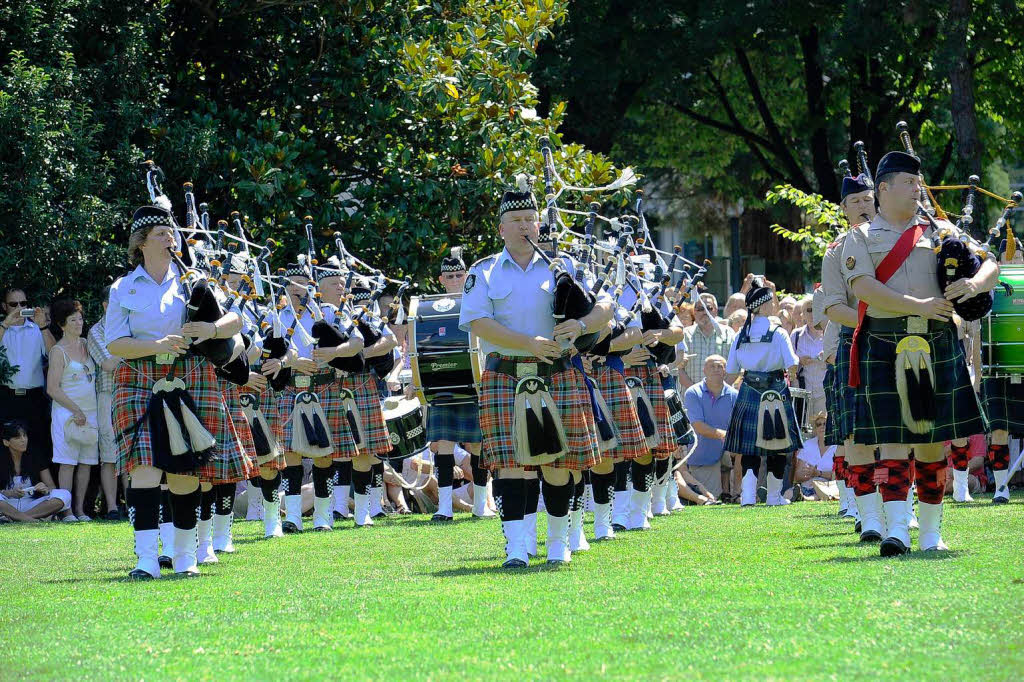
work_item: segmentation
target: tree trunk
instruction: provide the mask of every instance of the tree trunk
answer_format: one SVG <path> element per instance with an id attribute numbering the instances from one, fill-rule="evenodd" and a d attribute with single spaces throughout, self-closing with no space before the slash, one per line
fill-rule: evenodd
<path id="1" fill-rule="evenodd" d="M 832 162 L 828 140 L 824 92 L 824 83 L 818 30 L 813 26 L 800 34 L 799 40 L 803 57 L 807 108 L 813 168 L 818 191 L 830 201 L 838 201 L 839 195 L 835 169 Z"/>
<path id="2" fill-rule="evenodd" d="M 963 169 L 969 174 L 981 175 L 982 163 L 982 146 L 978 135 L 974 96 L 974 76 L 972 62 L 966 41 L 971 13 L 971 0 L 951 0 L 948 31 L 951 57 L 950 64 L 951 99 L 951 112 L 956 141 L 957 152 Z"/>

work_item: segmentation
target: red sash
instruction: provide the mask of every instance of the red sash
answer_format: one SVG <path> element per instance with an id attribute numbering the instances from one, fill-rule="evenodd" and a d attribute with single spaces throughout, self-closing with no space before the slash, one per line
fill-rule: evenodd
<path id="1" fill-rule="evenodd" d="M 914 247 L 927 228 L 927 223 L 916 223 L 904 231 L 898 239 L 893 248 L 879 264 L 874 275 L 880 283 L 885 284 L 908 258 Z M 859 339 L 868 306 L 864 301 L 859 301 L 858 306 L 858 322 L 853 334 L 848 382 L 849 387 L 857 387 L 860 383 L 859 360 Z"/>

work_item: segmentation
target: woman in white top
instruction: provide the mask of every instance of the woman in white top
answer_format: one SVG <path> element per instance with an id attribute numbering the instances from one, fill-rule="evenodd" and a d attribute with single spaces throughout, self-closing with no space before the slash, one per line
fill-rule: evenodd
<path id="1" fill-rule="evenodd" d="M 729 384 L 743 370 L 743 380 L 726 435 L 723 450 L 741 455 L 742 478 L 741 487 L 741 505 L 750 506 L 756 502 L 756 487 L 761 457 L 767 458 L 767 504 L 773 506 L 789 504 L 781 494 L 787 455 L 801 447 L 800 432 L 786 379 L 787 371 L 791 382 L 795 382 L 798 360 L 788 334 L 769 320 L 769 307 L 774 298 L 773 290 L 756 279 L 745 299 L 749 315 L 742 329 L 733 340 L 726 367 Z"/>
<path id="2" fill-rule="evenodd" d="M 78 300 L 62 299 L 53 302 L 52 317 L 58 341 L 50 350 L 46 392 L 52 398 L 51 417 L 51 433 L 53 448 L 53 462 L 60 465 L 58 479 L 60 489 L 73 490 L 73 508 L 65 520 L 91 521 L 82 507 L 92 467 L 99 462 L 98 443 L 97 402 L 95 383 L 96 369 L 82 336 L 84 322 L 82 305 Z"/>
<path id="3" fill-rule="evenodd" d="M 807 497 L 812 496 L 816 499 L 823 499 L 809 482 L 813 481 L 830 481 L 834 479 L 833 470 L 833 459 L 837 449 L 837 445 L 825 446 L 825 434 L 827 418 L 825 412 L 820 412 L 814 416 L 813 427 L 814 436 L 805 441 L 795 460 L 794 484 L 803 486 L 802 494 Z"/>

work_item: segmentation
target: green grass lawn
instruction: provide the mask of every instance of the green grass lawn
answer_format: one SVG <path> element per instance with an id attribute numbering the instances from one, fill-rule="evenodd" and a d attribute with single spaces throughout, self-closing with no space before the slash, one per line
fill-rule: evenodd
<path id="1" fill-rule="evenodd" d="M 436 527 L 420 517 L 389 520 L 370 530 L 340 529 L 263 541 L 261 522 L 235 523 L 237 553 L 204 570 L 201 578 L 129 583 L 125 577 L 134 564 L 128 523 L 6 525 L 0 528 L 0 579 L 2 583 L 0 679 L 330 678 L 335 679 L 568 678 L 809 678 L 1020 679 L 1024 674 L 1024 505 L 1019 494 L 1010 506 L 992 507 L 986 499 L 967 506 L 947 506 L 944 535 L 951 552 L 882 560 L 875 545 L 859 545 L 850 522 L 836 517 L 836 504 L 802 503 L 783 508 L 688 507 L 643 533 L 627 533 L 575 556 L 571 565 L 550 571 L 541 563 L 512 573 L 497 569 L 503 544 L 498 521 L 473 521 L 462 515 L 452 525 Z"/>

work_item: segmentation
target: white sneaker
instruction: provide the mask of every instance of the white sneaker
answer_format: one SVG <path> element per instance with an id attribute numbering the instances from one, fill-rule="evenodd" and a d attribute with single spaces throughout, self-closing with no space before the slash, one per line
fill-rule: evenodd
<path id="1" fill-rule="evenodd" d="M 68 515 L 63 517 L 60 521 L 71 523 L 78 522 L 78 519 L 74 514 L 70 513 Z"/>

